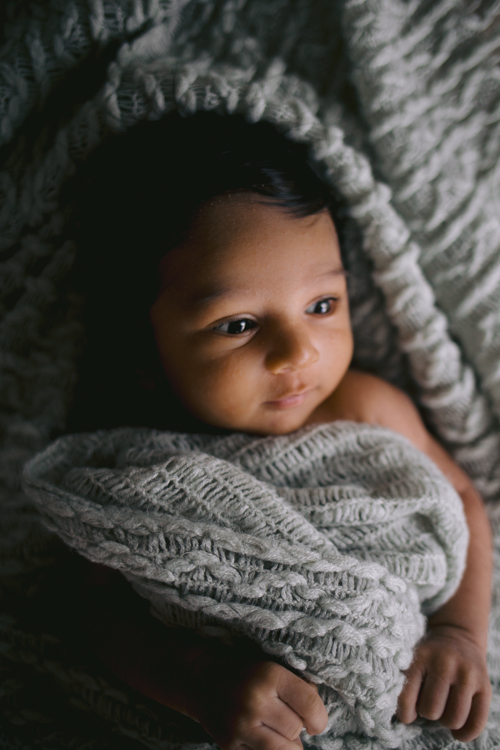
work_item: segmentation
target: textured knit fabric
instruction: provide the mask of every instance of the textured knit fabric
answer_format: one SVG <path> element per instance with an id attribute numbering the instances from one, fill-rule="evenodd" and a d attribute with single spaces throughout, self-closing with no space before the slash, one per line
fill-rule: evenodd
<path id="1" fill-rule="evenodd" d="M 25 466 L 24 485 L 51 527 L 71 546 L 94 561 L 121 570 L 140 593 L 150 599 L 158 616 L 167 624 L 209 630 L 219 627 L 255 640 L 264 650 L 319 684 L 330 717 L 328 734 L 312 739 L 312 745 L 323 748 L 342 746 L 351 749 L 378 739 L 381 746 L 396 747 L 413 732 L 392 719 L 415 644 L 426 628 L 421 611 L 432 612 L 452 595 L 464 570 L 468 533 L 459 497 L 433 464 L 404 439 L 385 429 L 340 421 L 281 437 L 257 438 L 245 435 L 222 437 L 180 435 L 127 428 L 61 438 Z"/>
<path id="2" fill-rule="evenodd" d="M 119 732 L 120 746 L 179 747 L 195 737 L 175 719 L 125 691 L 73 652 L 70 633 L 65 641 L 52 623 L 41 624 L 38 595 L 64 620 L 64 596 L 58 596 L 60 576 L 77 564 L 39 525 L 35 509 L 20 489 L 21 466 L 57 432 L 63 431 L 77 373 L 77 357 L 82 335 L 78 305 L 66 281 L 77 250 L 65 227 L 59 189 L 102 138 L 175 109 L 187 115 L 200 109 L 242 113 L 251 121 L 268 120 L 289 137 L 305 142 L 347 204 L 353 229 L 350 247 L 350 293 L 357 363 L 398 384 L 408 375 L 427 423 L 471 477 L 487 501 L 498 548 L 500 537 L 498 495 L 500 488 L 500 309 L 500 222 L 498 210 L 500 175 L 500 2 L 494 0 L 122 0 L 6 0 L 0 8 L 3 31 L 0 70 L 0 136 L 3 144 L 0 180 L 0 360 L 1 496 L 0 581 L 4 610 L 0 623 L 1 743 L 9 748 L 34 747 L 111 749 Z M 500 747 L 500 577 L 497 560 L 488 661 L 494 692 L 489 728 L 475 744 L 483 749 Z M 446 730 L 432 729 L 408 745 L 414 749 L 460 747 Z"/>

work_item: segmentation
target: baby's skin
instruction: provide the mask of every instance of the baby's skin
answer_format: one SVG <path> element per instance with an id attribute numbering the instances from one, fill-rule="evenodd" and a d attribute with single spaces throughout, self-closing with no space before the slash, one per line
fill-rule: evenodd
<path id="1" fill-rule="evenodd" d="M 441 722 L 461 742 L 475 739 L 485 727 L 491 695 L 486 656 L 492 561 L 491 533 L 481 498 L 467 476 L 427 431 L 414 404 L 403 392 L 374 376 L 350 369 L 353 347 L 346 282 L 335 228 L 328 211 L 300 219 L 270 204 L 260 195 L 240 192 L 213 199 L 202 207 L 185 241 L 166 255 L 161 263 L 162 286 L 149 314 L 164 372 L 187 409 L 205 423 L 230 430 L 265 435 L 284 435 L 304 426 L 341 419 L 381 425 L 402 434 L 434 461 L 460 494 L 471 535 L 465 573 L 456 595 L 429 618 L 426 635 L 418 645 L 399 700 L 397 718 L 408 725 L 419 716 Z M 301 745 L 299 736 L 304 726 L 310 735 L 324 731 L 328 717 L 315 687 L 276 663 L 246 655 L 213 653 L 192 635 L 187 642 L 173 633 L 161 670 L 154 664 L 160 660 L 151 639 L 147 647 L 140 632 L 127 668 L 103 645 L 101 651 L 121 677 L 144 693 L 197 720 L 223 749 L 288 750 Z"/>

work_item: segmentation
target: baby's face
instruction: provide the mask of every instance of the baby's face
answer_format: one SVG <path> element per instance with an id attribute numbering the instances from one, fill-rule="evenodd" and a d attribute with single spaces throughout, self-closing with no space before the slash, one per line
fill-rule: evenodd
<path id="1" fill-rule="evenodd" d="M 165 255 L 161 265 L 162 288 L 150 311 L 150 317 L 163 369 L 175 390 L 189 411 L 206 423 L 236 431 L 264 434 L 284 434 L 300 428 L 335 389 L 348 369 L 353 351 L 346 284 L 334 225 L 328 212 L 297 219 L 279 208 L 262 204 L 262 195 L 243 193 L 214 199 L 203 208 L 186 242 Z"/>

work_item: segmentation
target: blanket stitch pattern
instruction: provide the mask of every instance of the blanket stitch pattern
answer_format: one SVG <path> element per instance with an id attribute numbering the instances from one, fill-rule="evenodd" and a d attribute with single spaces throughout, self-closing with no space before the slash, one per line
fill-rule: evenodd
<path id="1" fill-rule="evenodd" d="M 430 423 L 487 500 L 498 551 L 500 513 L 496 502 L 500 488 L 499 302 L 500 286 L 498 195 L 500 182 L 499 0 L 340 0 L 246 0 L 39 0 L 5 0 L 0 10 L 5 35 L 0 72 L 0 133 L 6 156 L 0 178 L 1 363 L 0 396 L 2 407 L 0 581 L 6 591 L 0 636 L 3 702 L 2 720 L 11 713 L 15 737 L 1 736 L 14 749 L 35 743 L 54 748 L 88 747 L 81 730 L 52 732 L 45 704 L 35 702 L 30 714 L 21 685 L 33 682 L 16 664 L 31 664 L 52 677 L 74 701 L 113 726 L 125 743 L 127 736 L 157 750 L 186 744 L 140 712 L 124 709 L 131 697 L 111 698 L 114 689 L 99 675 L 76 678 L 75 665 L 60 653 L 59 667 L 45 657 L 37 635 L 16 620 L 20 602 L 24 607 L 57 557 L 53 538 L 39 527 L 34 509 L 18 487 L 23 463 L 46 443 L 53 430 L 62 430 L 74 382 L 79 336 L 78 310 L 65 284 L 76 250 L 67 235 L 58 195 L 60 187 L 103 137 L 176 109 L 185 114 L 201 109 L 243 113 L 248 119 L 268 119 L 290 137 L 307 142 L 336 189 L 345 197 L 358 234 L 348 251 L 353 262 L 352 307 L 358 362 L 396 383 L 405 359 Z M 500 748 L 500 575 L 497 550 L 489 644 L 489 665 L 494 691 L 489 726 L 474 746 L 490 750 Z M 409 743 L 413 749 L 459 748 L 447 731 L 429 727 Z M 66 82 L 63 110 L 44 107 L 58 81 Z M 95 727 L 90 734 L 98 750 L 113 748 Z M 61 697 L 46 680 L 43 692 L 59 707 Z M 100 55 L 110 67 L 92 65 Z"/>
<path id="2" fill-rule="evenodd" d="M 420 606 L 429 614 L 454 593 L 463 572 L 468 536 L 460 498 L 434 465 L 403 438 L 382 428 L 345 422 L 305 429 L 287 437 L 259 438 L 238 434 L 226 437 L 192 436 L 128 428 L 60 438 L 25 466 L 24 484 L 51 528 L 68 544 L 90 559 L 121 570 L 141 595 L 151 600 L 156 615 L 167 624 L 193 627 L 212 634 L 225 630 L 253 639 L 268 653 L 317 682 L 329 711 L 329 733 L 308 743 L 330 749 L 340 737 L 346 747 L 362 742 L 362 736 L 377 738 L 383 746 L 394 747 L 413 730 L 391 722 L 413 647 L 425 628 Z"/>

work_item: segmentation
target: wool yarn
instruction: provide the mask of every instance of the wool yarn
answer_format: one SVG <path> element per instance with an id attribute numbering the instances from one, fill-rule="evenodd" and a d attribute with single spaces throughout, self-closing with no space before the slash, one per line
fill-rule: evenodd
<path id="1" fill-rule="evenodd" d="M 38 524 L 37 513 L 20 488 L 21 466 L 57 432 L 62 432 L 77 373 L 77 356 L 82 335 L 78 304 L 66 280 L 78 248 L 66 232 L 58 191 L 102 138 L 175 109 L 186 115 L 199 110 L 240 113 L 252 121 L 266 119 L 287 136 L 307 143 L 336 190 L 344 196 L 355 230 L 349 252 L 351 270 L 350 292 L 357 363 L 398 384 L 407 371 L 428 424 L 473 479 L 486 501 L 497 540 L 500 460 L 498 337 L 500 286 L 498 192 L 500 163 L 498 58 L 499 0 L 315 0 L 78 0 L 5 1 L 0 10 L 3 33 L 0 73 L 0 135 L 3 144 L 0 180 L 0 355 L 1 505 L 0 569 L 4 611 L 0 640 L 3 695 L 8 696 L 0 723 L 5 746 L 82 747 L 91 741 L 104 750 L 114 745 L 96 729 L 86 736 L 83 728 L 64 730 L 28 688 L 34 674 L 49 675 L 43 691 L 58 706 L 64 694 L 81 708 L 112 723 L 121 738 L 169 748 L 187 742 L 185 734 L 166 731 L 153 705 L 145 712 L 87 665 L 76 665 L 48 629 L 51 652 L 23 607 L 47 572 L 57 568 L 61 548 Z M 489 729 L 476 744 L 484 748 L 499 747 L 500 615 L 496 569 L 490 636 L 489 663 L 494 692 Z M 455 747 L 447 730 L 427 729 L 427 747 Z"/>
<path id="2" fill-rule="evenodd" d="M 327 733 L 306 743 L 327 750 L 340 746 L 351 748 L 378 740 L 381 747 L 396 747 L 413 732 L 392 720 L 415 642 L 423 635 L 425 622 L 420 610 L 430 614 L 453 594 L 464 570 L 468 533 L 459 497 L 431 461 L 400 436 L 382 428 L 344 422 L 304 429 L 289 436 L 265 438 L 239 434 L 226 437 L 194 436 L 129 428 L 62 437 L 25 465 L 24 488 L 38 506 L 46 522 L 68 544 L 92 560 L 120 570 L 166 624 L 208 631 L 225 630 L 254 639 L 263 650 L 318 684 L 330 718 Z"/>

